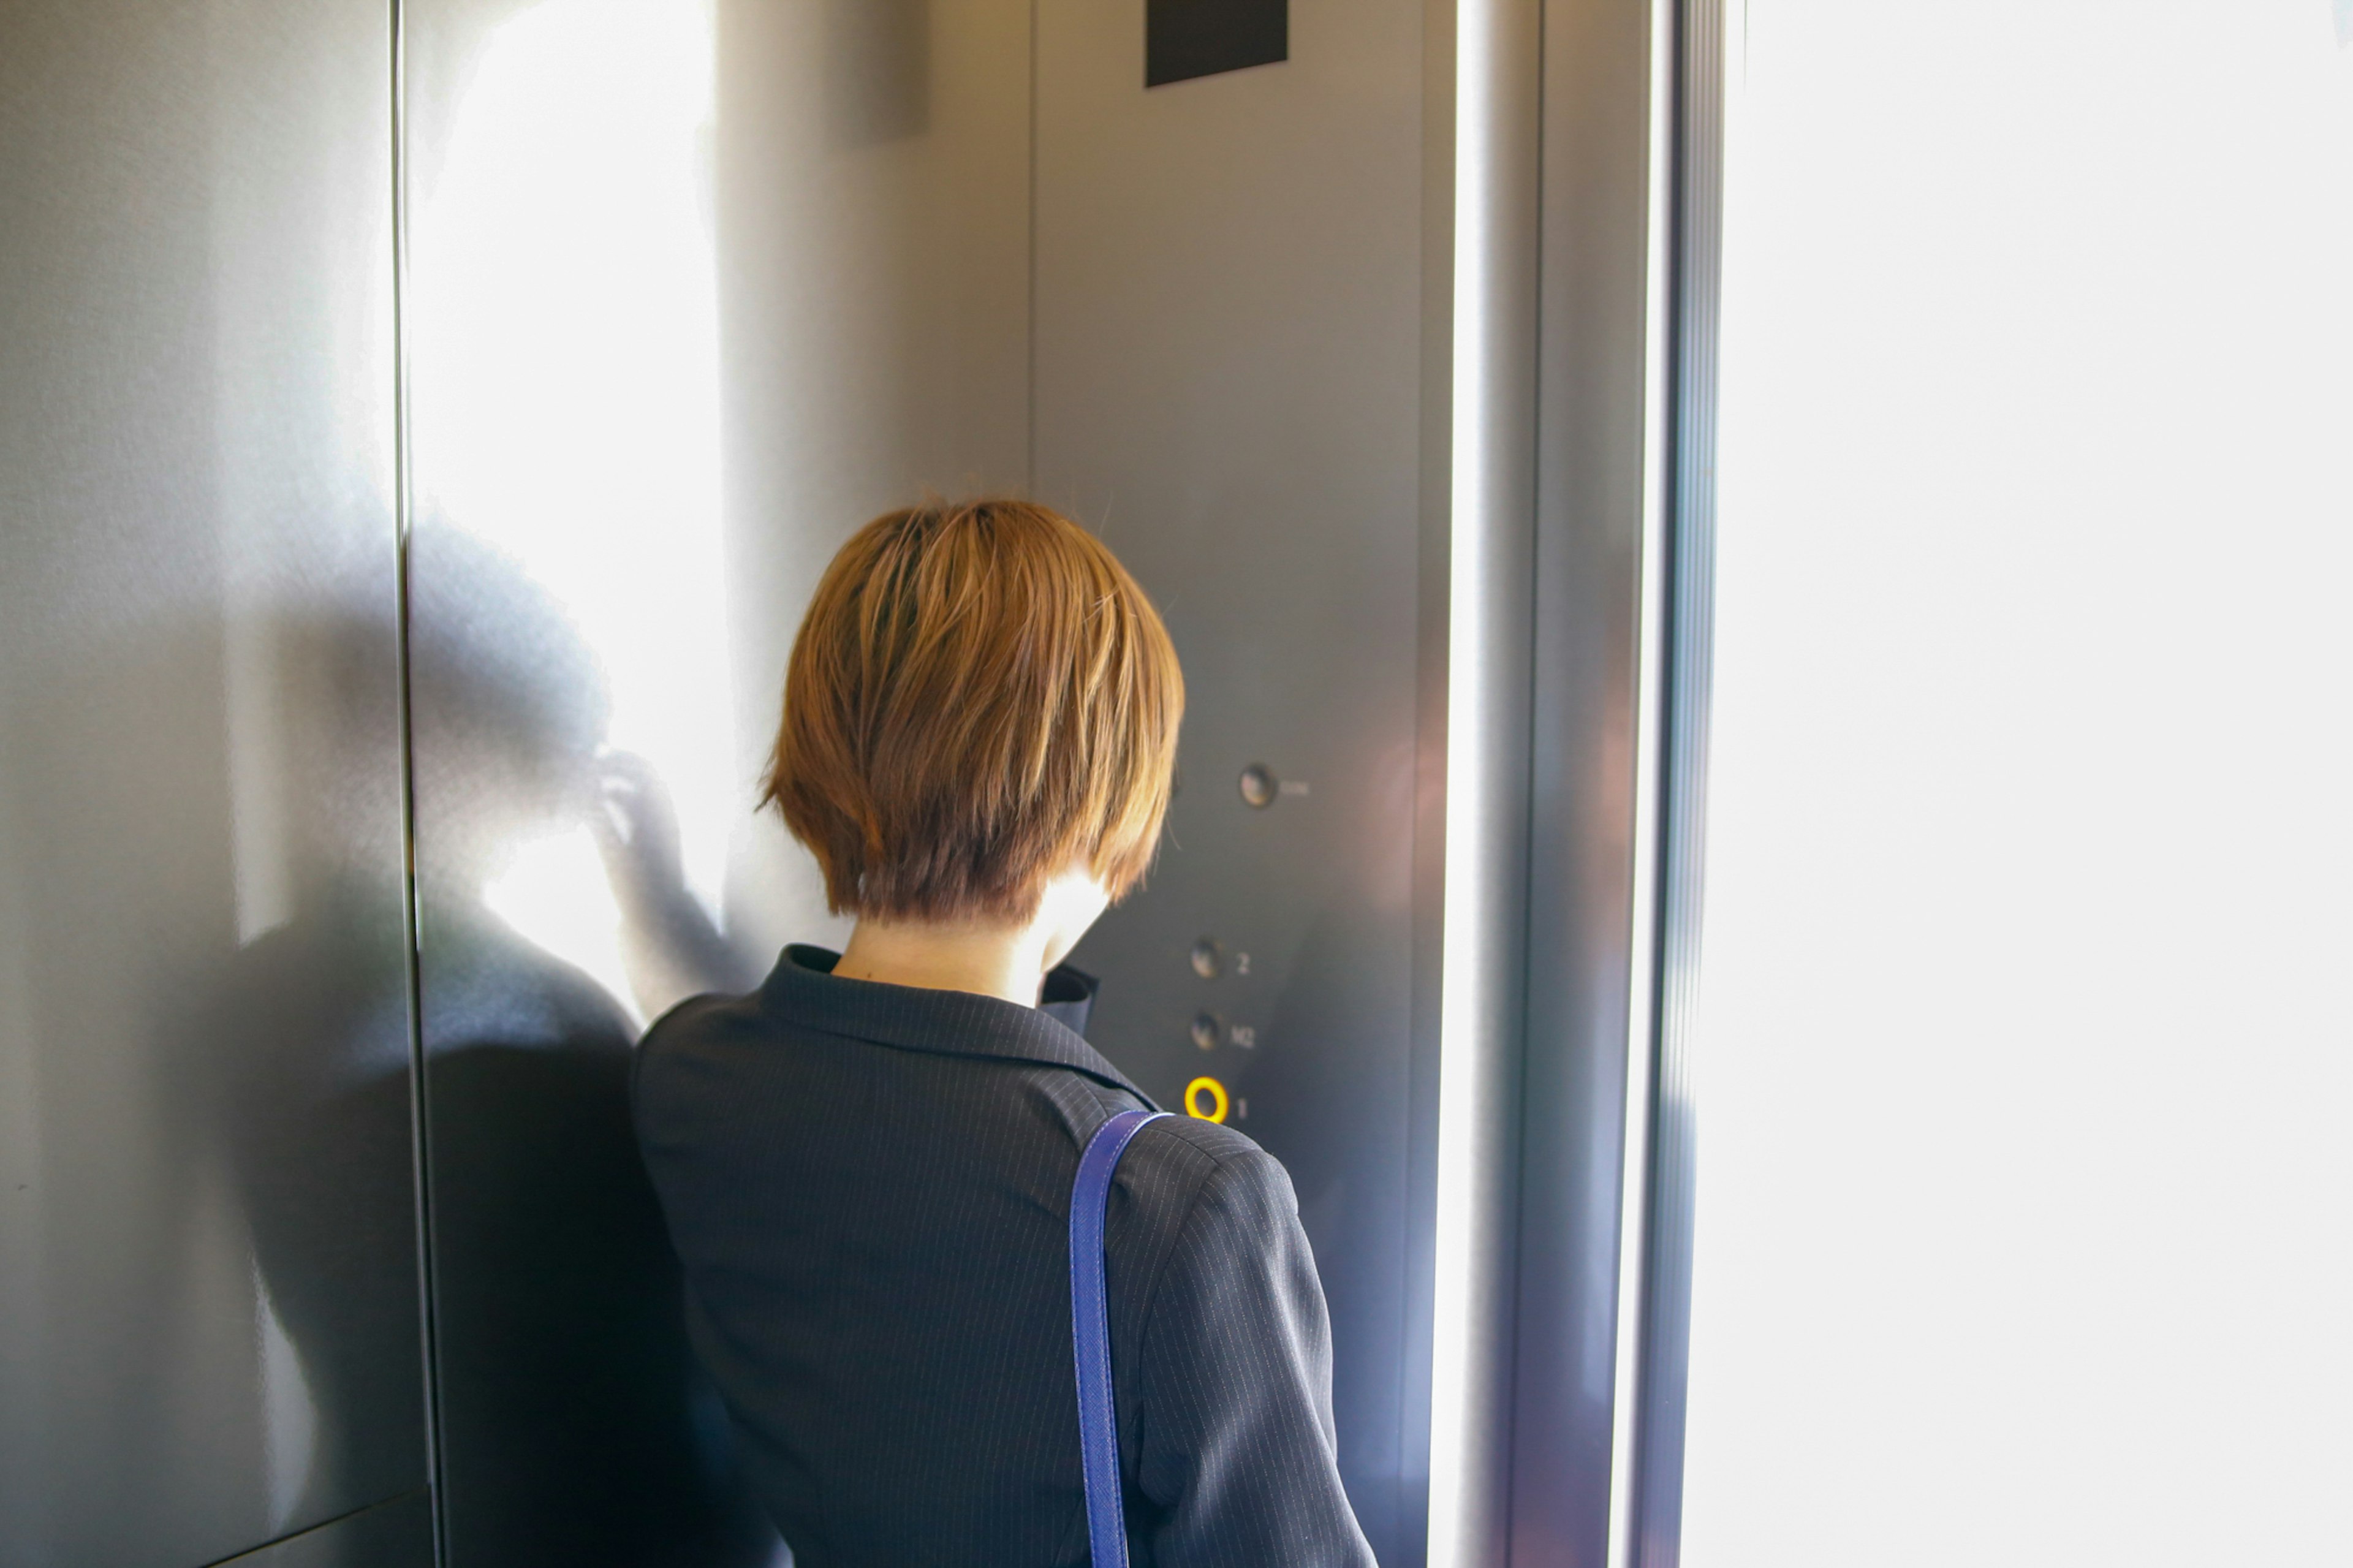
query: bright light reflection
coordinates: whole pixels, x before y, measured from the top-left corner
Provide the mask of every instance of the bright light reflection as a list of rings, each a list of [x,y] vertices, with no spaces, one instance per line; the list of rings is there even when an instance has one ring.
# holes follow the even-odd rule
[[[625,1002],[630,998],[620,945],[621,914],[605,875],[596,847],[586,829],[575,826],[530,839],[510,847],[508,863],[486,889],[485,900],[492,912],[532,941],[596,976]]]
[[[1963,7],[1850,0],[1751,0],[1747,83],[1733,148],[1696,1263],[1683,1564],[1695,1568],[2308,1564],[2353,1563],[2353,1013],[2347,1006],[2353,855],[2353,13],[2325,0],[1998,0]]]
[[[732,747],[721,520],[717,338],[712,213],[713,18],[709,0],[568,0],[527,12],[494,35],[467,88],[441,168],[417,217],[413,321],[420,511],[497,545],[559,600],[602,660],[613,700],[608,744],[647,757],[670,789],[680,816],[686,881],[715,918],[720,911],[729,834],[745,814],[748,790]],[[609,896],[588,835],[566,831],[520,850],[489,892],[491,906],[529,938],[594,974],[625,1000]]]
[[[1497,778],[1489,754],[1497,728],[1493,595],[1511,586],[1496,582],[1495,553],[1509,495],[1495,495],[1498,465],[1489,456],[1491,424],[1512,411],[1493,407],[1495,313],[1509,304],[1490,295],[1501,215],[1495,188],[1514,167],[1495,83],[1511,45],[1509,24],[1495,5],[1466,4],[1458,14],[1448,700],[1440,1073],[1436,1163],[1429,1553],[1431,1568],[1451,1568],[1474,1548],[1485,1524],[1494,1434],[1481,1419],[1490,1382],[1482,1364],[1493,1289],[1478,1266],[1494,1246],[1493,1147],[1502,954],[1498,950]]]

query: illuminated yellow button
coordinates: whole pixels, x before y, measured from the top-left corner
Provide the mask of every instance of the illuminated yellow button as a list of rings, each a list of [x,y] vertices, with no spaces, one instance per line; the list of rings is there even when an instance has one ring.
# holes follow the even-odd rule
[[[1194,1079],[1185,1089],[1184,1102],[1188,1116],[1221,1124],[1227,1118],[1229,1108],[1228,1091],[1219,1080],[1206,1076]],[[1208,1110],[1202,1106],[1206,1099]]]

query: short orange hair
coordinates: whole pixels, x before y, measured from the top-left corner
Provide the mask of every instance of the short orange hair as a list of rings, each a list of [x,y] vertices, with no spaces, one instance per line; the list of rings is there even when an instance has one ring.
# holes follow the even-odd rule
[[[1100,541],[1056,511],[1018,500],[987,500],[891,512],[867,524],[839,552],[821,580],[790,654],[781,722],[763,796],[820,862],[832,910],[901,919],[1026,921],[1034,912],[1046,880],[1081,858],[1116,899],[1138,882],[1153,858],[1168,798],[1183,700],[1182,673],[1162,621],[1138,585]]]

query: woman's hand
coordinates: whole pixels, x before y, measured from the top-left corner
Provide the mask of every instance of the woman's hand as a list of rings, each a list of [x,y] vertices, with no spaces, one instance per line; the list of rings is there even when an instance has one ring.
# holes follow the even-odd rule
[[[678,815],[659,773],[645,757],[607,748],[598,753],[595,764],[597,801],[590,822],[623,922],[623,952],[638,1005],[649,1020],[686,997],[705,992],[744,990],[754,978],[685,883]]]

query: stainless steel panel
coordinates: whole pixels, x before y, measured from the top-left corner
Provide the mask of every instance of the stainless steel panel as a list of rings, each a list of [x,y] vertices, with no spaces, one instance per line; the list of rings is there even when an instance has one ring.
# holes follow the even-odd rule
[[[214,1568],[430,1568],[435,1561],[433,1515],[429,1493],[421,1489],[323,1523],[289,1538],[216,1564]]]
[[[202,1563],[425,1483],[400,875],[392,471],[389,16],[375,0],[173,6],[79,0],[0,8],[0,1563]]]
[[[1460,0],[1457,23],[1448,610],[1441,1058],[1437,1175],[1430,1555],[1440,1568],[1503,1561],[1509,1529],[1513,1326],[1528,912],[1530,637],[1534,594],[1541,11],[1526,0]]]
[[[818,573],[854,526],[923,492],[1018,484],[1027,461],[1028,8],[1020,0],[586,5],[427,0],[406,7],[413,526],[410,574],[423,1021],[428,1055],[433,1243],[448,1560],[459,1564],[757,1561],[776,1548],[730,1477],[720,1411],[693,1374],[679,1327],[676,1276],[631,1143],[625,1100],[628,1051],[642,1021],[691,991],[750,984],[785,940],[839,936],[808,859],[751,805],[791,637]]]
[[[1665,494],[1666,366],[1669,12],[1661,0],[1547,0],[1544,20],[1543,222],[1537,465],[1536,618],[1527,1015],[1509,1562],[1528,1564],[1620,1561],[1630,1479],[1631,1392],[1651,1037],[1661,527]]]
[[[1333,1310],[1342,1471],[1383,1563],[1422,1561],[1427,1453],[1419,1372],[1429,1361],[1425,1278],[1428,1095],[1418,1097],[1416,1016],[1418,807],[1433,784],[1420,689],[1426,347],[1424,7],[1416,0],[1301,0],[1291,8],[1288,61],[1146,89],[1143,5],[1040,0],[1037,60],[1035,490],[1098,529],[1163,607],[1187,674],[1188,709],[1168,838],[1149,886],[1088,936],[1076,960],[1106,978],[1090,1037],[1167,1106],[1201,1076],[1226,1086],[1235,1123],[1283,1160],[1293,1175]],[[1255,764],[1272,774],[1271,805],[1253,805],[1244,775]],[[1206,940],[1220,959],[1205,976],[1191,953]]]

